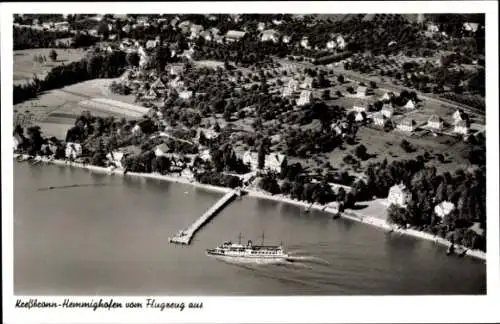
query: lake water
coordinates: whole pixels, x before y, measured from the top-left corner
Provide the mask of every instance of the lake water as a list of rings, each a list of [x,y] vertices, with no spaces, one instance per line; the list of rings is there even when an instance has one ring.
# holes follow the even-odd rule
[[[197,218],[222,195],[189,186],[155,180],[106,175],[65,167],[14,163],[14,294],[25,295],[314,295],[445,294],[484,294],[486,290],[486,266],[483,261],[470,258],[446,257],[444,248],[429,242],[385,232],[367,225],[344,219],[333,220],[328,214],[315,211],[305,214],[301,208],[281,203],[244,197],[232,203],[198,232],[190,246],[177,246],[168,243],[168,238]],[[259,242],[263,230],[268,244],[283,242],[287,249],[301,261],[287,264],[269,265],[228,263],[206,256],[204,250],[213,247],[226,240],[237,240],[241,231],[244,240]],[[39,190],[52,186],[70,186],[75,184],[87,186]]]

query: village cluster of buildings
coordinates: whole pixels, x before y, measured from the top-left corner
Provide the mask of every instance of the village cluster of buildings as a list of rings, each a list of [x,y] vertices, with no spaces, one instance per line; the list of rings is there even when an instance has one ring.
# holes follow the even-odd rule
[[[375,126],[384,127],[391,122],[391,119],[394,115],[395,110],[393,106],[390,102],[391,95],[389,93],[385,93],[380,99],[383,103],[381,110],[372,114],[370,118]],[[467,135],[470,133],[470,120],[468,115],[461,109],[457,109],[452,116],[453,120],[452,124],[453,128],[452,132],[456,134]],[[368,105],[363,101],[359,99],[354,102],[352,110],[355,112],[355,121],[360,122],[365,121],[368,115]],[[437,115],[432,115],[423,126],[425,128],[435,132],[441,132],[446,125],[443,119]],[[419,125],[411,118],[405,118],[396,124],[395,128],[400,131],[408,133],[414,132]],[[412,111],[418,108],[416,102],[410,99],[405,105],[400,108],[404,111]],[[359,87],[355,96],[360,98],[366,95],[366,87]]]

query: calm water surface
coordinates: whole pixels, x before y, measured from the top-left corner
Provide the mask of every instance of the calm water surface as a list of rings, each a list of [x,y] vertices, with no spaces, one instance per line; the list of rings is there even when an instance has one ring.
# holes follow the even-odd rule
[[[344,295],[415,294],[484,294],[486,289],[486,267],[484,262],[470,258],[445,257],[445,249],[428,242],[386,233],[370,226],[343,219],[333,220],[326,214],[319,212],[304,213],[300,208],[280,203],[246,197],[232,203],[196,235],[192,245],[186,247],[169,244],[167,238],[192,222],[222,195],[184,185],[159,181],[99,174],[79,169],[14,163],[14,288],[16,294],[35,295]],[[264,230],[267,244],[283,242],[291,254],[303,260],[294,263],[275,265],[257,265],[231,264],[206,256],[204,250],[227,240],[236,240],[240,231],[248,239],[258,242]],[[39,189],[76,184],[88,186],[47,190]]]

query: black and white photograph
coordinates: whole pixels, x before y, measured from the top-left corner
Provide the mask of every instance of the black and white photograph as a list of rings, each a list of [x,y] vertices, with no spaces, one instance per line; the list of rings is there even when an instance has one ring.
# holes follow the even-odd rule
[[[269,8],[234,2],[229,9],[220,4],[158,3],[142,9],[140,3],[112,3],[100,9],[93,3],[43,5],[39,11],[11,3],[8,12],[2,13],[2,114],[2,175],[2,194],[13,193],[2,201],[2,220],[9,245],[2,248],[11,257],[10,309],[19,297],[36,304],[45,296],[112,297],[167,296],[248,297],[337,296],[499,296],[498,227],[498,16],[470,3],[457,13],[453,1],[436,8],[408,4],[408,10],[397,11],[382,3],[372,3],[373,12],[353,1],[342,7],[328,2],[316,3],[313,12],[282,2],[268,2]],[[444,313],[474,312],[460,304],[441,305]],[[144,300],[144,307],[158,307],[153,299]],[[485,38],[494,31],[496,39]]]

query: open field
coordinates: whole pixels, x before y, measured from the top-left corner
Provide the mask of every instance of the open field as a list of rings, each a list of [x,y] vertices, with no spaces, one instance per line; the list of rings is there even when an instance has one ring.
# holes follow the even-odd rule
[[[80,60],[84,55],[85,51],[81,49],[54,49],[58,54],[56,62],[52,62],[49,58],[49,54],[52,49],[48,48],[42,48],[38,49],[31,49],[14,51],[13,62],[13,77],[14,83],[17,83],[32,79],[35,74],[40,78],[54,67]],[[40,64],[40,63],[34,61],[35,55],[41,55],[47,57],[47,63]]]
[[[29,112],[33,114],[35,123],[41,126],[44,134],[59,137],[63,134],[63,138],[68,128],[73,126],[75,118],[86,110],[97,116],[114,116],[118,118],[139,118],[148,111],[148,109],[134,104],[134,95],[123,96],[112,93],[109,89],[109,84],[116,79],[97,79],[80,83],[45,93],[34,99],[23,102],[14,106],[15,113],[25,113]]]
[[[445,155],[446,159],[444,164],[433,158],[428,164],[437,168],[437,172],[452,171],[469,166],[467,159],[463,155],[467,152],[468,146],[459,139],[448,136],[433,137],[429,135],[418,137],[395,131],[387,133],[382,130],[366,127],[362,127],[358,130],[357,137],[359,143],[367,147],[368,154],[372,155],[372,158],[361,162],[362,169],[372,162],[380,162],[386,159],[390,162],[394,160],[405,159],[413,159],[427,151],[432,155],[440,153]],[[345,168],[349,166],[342,161],[345,156],[350,154],[354,156],[353,151],[357,145],[350,146],[345,144],[346,150],[335,150],[328,154],[329,161],[334,168]],[[409,141],[416,149],[414,152],[408,153],[401,148],[400,144],[403,139]]]

